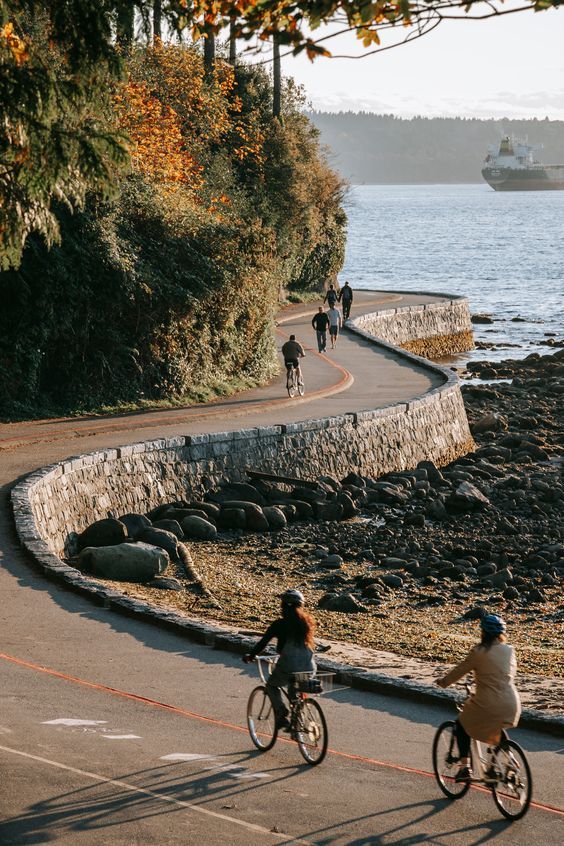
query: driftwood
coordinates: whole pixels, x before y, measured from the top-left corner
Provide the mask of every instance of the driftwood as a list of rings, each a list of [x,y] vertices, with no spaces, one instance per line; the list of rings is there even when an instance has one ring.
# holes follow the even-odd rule
[[[296,487],[308,488],[314,490],[318,490],[318,483],[315,481],[310,481],[294,477],[288,477],[275,474],[256,471],[247,469],[246,472],[248,477],[251,479],[266,481]]]

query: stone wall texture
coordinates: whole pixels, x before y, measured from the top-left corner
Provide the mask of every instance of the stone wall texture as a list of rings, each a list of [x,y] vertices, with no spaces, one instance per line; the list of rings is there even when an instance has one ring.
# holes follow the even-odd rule
[[[468,301],[462,297],[452,297],[447,301],[396,308],[390,308],[360,316],[349,322],[359,329],[388,343],[431,358],[465,351],[473,348],[473,338]]]
[[[473,447],[458,380],[452,372],[397,348],[395,352],[418,366],[438,372],[444,380],[440,386],[419,397],[389,407],[304,422],[210,434],[184,436],[145,442],[83,455],[37,471],[14,488],[12,498],[16,525],[22,544],[47,568],[59,572],[68,582],[85,578],[61,561],[70,534],[111,513],[143,512],[163,501],[199,495],[206,484],[216,484],[221,478],[244,479],[247,468],[290,474],[306,478],[325,473],[340,477],[353,470],[375,477],[389,471],[411,468],[425,458],[444,465]],[[381,347],[390,347],[357,325],[363,318],[348,322],[351,329]],[[464,327],[465,309],[451,310],[451,303],[445,303],[451,328],[456,328],[454,314]],[[431,333],[439,324],[437,309],[428,310]],[[425,311],[417,307],[418,332]]]

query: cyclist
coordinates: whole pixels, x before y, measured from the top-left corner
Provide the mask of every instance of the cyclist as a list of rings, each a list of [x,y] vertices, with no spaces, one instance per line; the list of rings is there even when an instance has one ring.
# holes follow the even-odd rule
[[[302,374],[299,359],[305,357],[305,353],[301,344],[297,342],[294,334],[292,334],[287,342],[282,347],[282,353],[284,358],[287,374],[292,367],[297,371],[298,383],[303,386]]]
[[[475,673],[475,691],[465,704],[456,723],[456,734],[461,767],[454,779],[459,782],[468,781],[473,777],[470,758],[470,737],[494,747],[502,747],[506,739],[504,728],[517,725],[521,710],[520,699],[514,684],[517,664],[513,647],[506,642],[506,625],[502,618],[493,614],[487,614],[481,620],[481,642],[472,649],[464,660],[443,677],[437,680],[437,684],[444,688],[455,682],[471,671]]]
[[[315,623],[312,617],[304,610],[305,598],[299,590],[289,589],[280,595],[282,616],[270,624],[263,636],[250,653],[243,656],[244,663],[250,663],[262,652],[273,638],[277,638],[277,651],[280,656],[267,682],[267,686],[276,716],[276,728],[290,728],[288,710],[284,704],[280,688],[289,685],[289,697],[293,697],[292,674],[299,672],[315,672],[316,666],[314,659],[314,641]]]

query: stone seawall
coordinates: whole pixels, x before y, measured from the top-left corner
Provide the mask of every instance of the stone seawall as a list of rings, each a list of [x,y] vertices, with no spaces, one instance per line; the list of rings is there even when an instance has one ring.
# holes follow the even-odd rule
[[[413,364],[433,370],[443,376],[443,384],[423,395],[389,407],[304,422],[210,434],[183,436],[136,444],[79,456],[35,472],[13,489],[12,498],[17,530],[23,545],[46,567],[73,581],[80,575],[62,562],[69,533],[83,530],[87,525],[111,512],[117,516],[130,511],[144,511],[165,500],[197,496],[208,480],[214,485],[220,478],[243,479],[247,467],[308,477],[326,473],[340,477],[352,470],[375,477],[389,471],[413,468],[420,460],[429,459],[444,465],[473,447],[457,377],[450,371],[403,351],[395,351]],[[388,347],[357,326],[363,317],[350,322],[351,328],[378,346]],[[434,308],[426,313],[433,315],[429,331],[434,332],[436,312]]]
[[[420,356],[435,358],[473,349],[473,335],[467,298],[453,297],[444,302],[396,308],[389,308],[354,318],[350,323],[368,334]]]

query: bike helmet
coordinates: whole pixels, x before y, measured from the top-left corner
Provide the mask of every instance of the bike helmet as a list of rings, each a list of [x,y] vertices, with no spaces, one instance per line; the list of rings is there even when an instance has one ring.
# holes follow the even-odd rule
[[[303,594],[298,590],[294,589],[287,589],[284,593],[280,595],[281,600],[284,605],[293,606],[305,605],[305,598]]]
[[[502,618],[494,614],[486,614],[481,620],[481,630],[487,634],[494,635],[503,634],[506,630],[506,624]]]

